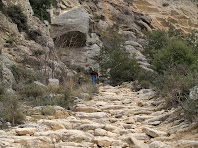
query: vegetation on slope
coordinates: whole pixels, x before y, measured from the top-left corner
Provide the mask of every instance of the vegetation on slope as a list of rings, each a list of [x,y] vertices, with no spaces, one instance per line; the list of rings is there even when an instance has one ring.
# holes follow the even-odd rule
[[[124,46],[124,38],[120,35],[118,34],[116,30],[112,29],[109,29],[109,31],[102,33],[101,38],[103,42],[103,47],[100,52],[100,55],[96,57],[96,59],[98,62],[101,68],[101,73],[104,77],[108,77],[109,75],[109,79],[112,85],[119,85],[124,82],[128,82],[133,81],[137,78],[137,76],[140,71],[140,67],[135,58],[129,58],[129,57],[126,50]]]
[[[6,11],[8,16],[11,18],[14,23],[16,23],[19,30],[20,31],[27,31],[28,29],[27,21],[27,17],[22,11],[21,7],[17,5],[15,5],[7,7],[7,11]]]
[[[50,16],[50,14],[48,10],[52,7],[50,6],[52,6],[56,7],[57,3],[56,0],[30,0],[30,3],[34,12],[35,16],[37,16],[40,20],[44,21],[42,20],[48,20],[49,22],[51,21]]]
[[[55,106],[57,105],[65,108],[66,109],[70,109],[74,104],[75,98],[81,98],[87,100],[91,100],[93,93],[97,93],[97,88],[93,87],[91,83],[89,83],[90,79],[87,74],[83,72],[79,72],[80,76],[78,75],[72,78],[63,84],[58,87],[53,85],[45,86],[34,83],[35,81],[42,82],[46,84],[45,78],[44,78],[38,73],[31,70],[28,70],[21,67],[13,66],[9,68],[12,72],[16,81],[13,87],[14,92],[9,92],[5,87],[0,87],[0,121],[4,123],[9,122],[13,125],[19,124],[23,123],[25,115],[27,115],[27,110],[23,107],[29,106],[33,107],[38,106]],[[53,112],[53,108],[49,108],[42,114],[48,114],[45,112]],[[82,77],[86,79],[78,80]]]
[[[153,88],[157,91],[159,96],[166,99],[167,107],[177,106],[181,106],[184,110],[185,116],[192,121],[198,114],[198,104],[192,99],[190,99],[189,94],[191,89],[198,85],[198,76],[197,78],[198,72],[198,39],[196,35],[196,31],[194,31],[188,35],[181,34],[183,33],[177,30],[170,24],[168,33],[162,30],[157,30],[153,32],[148,32],[147,35],[148,43],[145,47],[145,51],[144,52],[148,59],[149,58],[150,62],[154,67],[154,69],[158,76],[155,79],[152,83],[153,84]]]

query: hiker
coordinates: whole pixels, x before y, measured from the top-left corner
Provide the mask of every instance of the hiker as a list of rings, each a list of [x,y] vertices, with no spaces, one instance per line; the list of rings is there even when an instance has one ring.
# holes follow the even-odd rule
[[[98,69],[95,67],[90,67],[89,69],[89,73],[90,73],[92,77],[92,81],[94,86],[96,85],[96,80],[99,80]]]

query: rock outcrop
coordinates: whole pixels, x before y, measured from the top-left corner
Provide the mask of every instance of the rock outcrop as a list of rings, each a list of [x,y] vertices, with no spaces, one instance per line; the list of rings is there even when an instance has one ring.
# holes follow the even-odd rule
[[[71,48],[80,47],[84,47],[86,44],[87,39],[89,31],[89,26],[90,16],[84,8],[74,8],[56,17],[52,22],[50,32],[51,30],[51,35],[53,39],[54,39],[57,46],[65,48],[67,47]]]
[[[194,28],[196,30],[198,27],[198,11],[197,2],[189,1],[182,0],[176,1],[153,0],[144,0],[138,1],[140,0],[134,0],[133,3],[133,8],[137,11],[142,13],[149,17],[152,21],[153,22],[151,22],[153,26],[159,29],[166,29],[167,25],[165,21],[169,21],[168,20],[178,29],[180,29],[186,33],[187,33],[191,32]]]

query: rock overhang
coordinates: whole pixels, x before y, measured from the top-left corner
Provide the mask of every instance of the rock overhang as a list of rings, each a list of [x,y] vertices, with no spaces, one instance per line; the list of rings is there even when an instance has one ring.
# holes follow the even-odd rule
[[[90,19],[91,15],[83,8],[79,7],[80,8],[74,8],[60,15],[53,20],[52,19],[51,29],[50,27],[51,37],[56,41],[55,44],[59,45],[57,46],[67,47],[71,46],[76,47],[82,47],[86,45],[86,43],[90,27],[89,28]]]

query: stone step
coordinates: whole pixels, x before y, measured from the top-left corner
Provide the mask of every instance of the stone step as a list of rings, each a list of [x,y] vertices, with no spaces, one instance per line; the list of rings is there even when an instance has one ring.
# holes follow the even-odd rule
[[[91,107],[77,107],[76,110],[78,112],[84,112],[88,113],[101,112],[101,110],[97,108]]]
[[[167,136],[167,133],[163,131],[156,130],[148,127],[144,127],[142,130],[142,132],[143,132],[152,137],[158,137],[163,136]]]
[[[90,119],[94,118],[98,119],[102,118],[100,119],[104,118],[109,117],[109,114],[108,114],[104,112],[89,113],[79,112],[76,114],[76,118],[77,117],[81,119]]]

